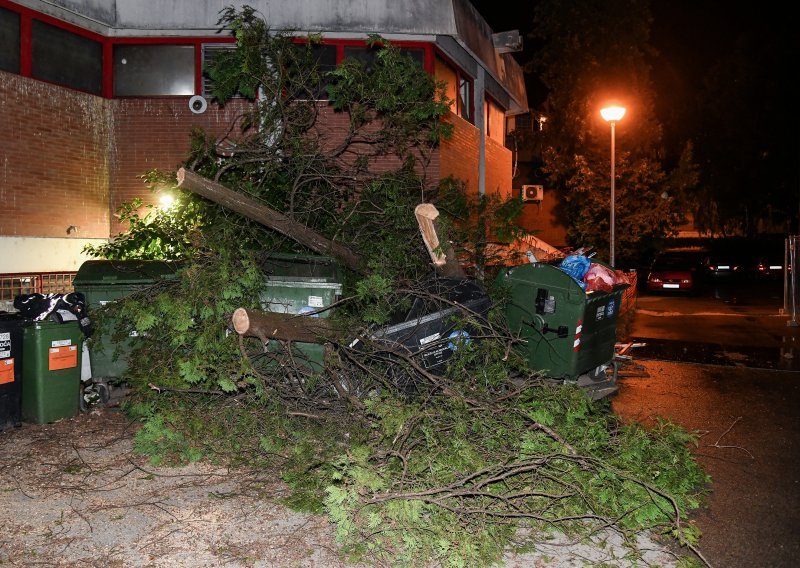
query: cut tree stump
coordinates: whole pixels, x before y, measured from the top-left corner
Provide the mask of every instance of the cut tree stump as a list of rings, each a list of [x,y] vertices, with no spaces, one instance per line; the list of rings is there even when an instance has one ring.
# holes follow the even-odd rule
[[[323,344],[327,341],[342,335],[341,330],[337,329],[329,320],[307,316],[267,312],[243,308],[238,308],[233,312],[232,321],[234,329],[239,335],[258,338],[265,344],[271,339]]]

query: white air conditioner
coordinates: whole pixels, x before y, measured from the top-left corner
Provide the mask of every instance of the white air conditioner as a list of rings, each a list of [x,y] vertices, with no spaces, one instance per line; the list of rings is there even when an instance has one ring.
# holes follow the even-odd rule
[[[543,185],[523,185],[521,192],[522,202],[541,202],[543,199]]]

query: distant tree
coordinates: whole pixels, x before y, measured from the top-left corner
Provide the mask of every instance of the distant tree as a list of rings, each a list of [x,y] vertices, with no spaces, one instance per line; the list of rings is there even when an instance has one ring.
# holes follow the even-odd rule
[[[798,144],[798,130],[800,126],[796,109],[799,93],[796,85],[783,78],[792,65],[790,60],[797,51],[797,37],[784,25],[771,21],[768,29],[756,16],[733,42],[734,47],[724,52],[716,65],[708,72],[700,95],[693,124],[697,125],[697,156],[702,165],[702,193],[698,201],[697,222],[703,229],[724,235],[737,233],[751,236],[764,229],[782,228],[797,214],[800,189],[797,161],[800,151]]]
[[[662,165],[662,128],[656,117],[648,60],[653,54],[649,39],[652,18],[648,2],[640,0],[612,0],[600,3],[573,2],[562,0],[544,0],[537,5],[532,36],[543,45],[527,69],[538,73],[550,92],[544,106],[549,119],[544,134],[543,170],[552,185],[564,192],[569,224],[568,235],[572,246],[595,246],[600,257],[608,258],[610,202],[610,126],[600,117],[599,110],[610,101],[617,101],[627,107],[627,113],[616,129],[616,256],[618,265],[636,261],[662,237],[672,234],[684,219],[686,191],[696,184],[696,172],[692,164],[692,148],[687,144],[677,171],[667,174]]]

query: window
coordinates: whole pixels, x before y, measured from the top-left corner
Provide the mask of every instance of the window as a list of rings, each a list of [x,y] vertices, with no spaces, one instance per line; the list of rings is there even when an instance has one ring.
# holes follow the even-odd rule
[[[400,48],[400,52],[416,61],[420,66],[424,67],[424,61],[425,53],[424,49],[420,48]]]
[[[15,73],[20,73],[20,29],[19,14],[0,7],[0,69]]]
[[[459,85],[457,103],[457,114],[468,121],[473,122],[472,111],[472,81],[459,73],[458,76]]]
[[[206,73],[206,69],[208,64],[214,61],[216,57],[227,50],[233,50],[236,46],[232,43],[227,43],[225,44],[207,44],[202,46],[202,95],[207,98],[211,98],[213,89],[213,81]],[[234,96],[242,96],[238,94]]]
[[[378,48],[373,48],[366,46],[345,46],[344,51],[344,59],[354,59],[360,61],[363,65],[366,71],[371,71],[374,66],[377,59]]]
[[[316,63],[319,75],[319,82],[314,91],[314,95],[317,100],[328,100],[327,87],[331,81],[327,74],[336,68],[337,60],[337,48],[335,45],[323,44],[315,44],[310,47],[311,51],[311,56]]]
[[[484,105],[484,117],[485,133],[486,137],[496,140],[499,144],[505,144],[505,125],[506,119],[504,110],[491,98],[487,96]]]
[[[447,97],[451,102],[451,112],[461,117],[470,122],[473,122],[472,95],[473,83],[470,78],[442,57],[437,54],[434,63],[434,74],[437,81],[443,81],[445,84],[445,93]]]
[[[101,43],[52,25],[33,19],[31,45],[32,77],[100,95],[102,88],[102,47]]]
[[[378,47],[372,48],[365,46],[344,46],[344,58],[353,58],[362,62],[367,70],[371,70],[375,63],[379,49]],[[421,48],[398,48],[400,53],[411,58],[417,62],[420,66],[424,66],[424,59],[425,51]]]
[[[191,45],[136,45],[120,44],[113,47],[113,64],[114,96],[170,96],[193,95],[195,91],[195,47]]]

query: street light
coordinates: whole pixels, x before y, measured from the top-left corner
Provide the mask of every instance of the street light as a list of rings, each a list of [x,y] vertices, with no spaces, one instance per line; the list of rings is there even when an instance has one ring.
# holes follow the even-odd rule
[[[617,106],[609,106],[600,111],[602,118],[611,124],[611,175],[610,198],[610,266],[615,267],[615,126],[616,122],[622,119],[626,111],[625,107]]]

